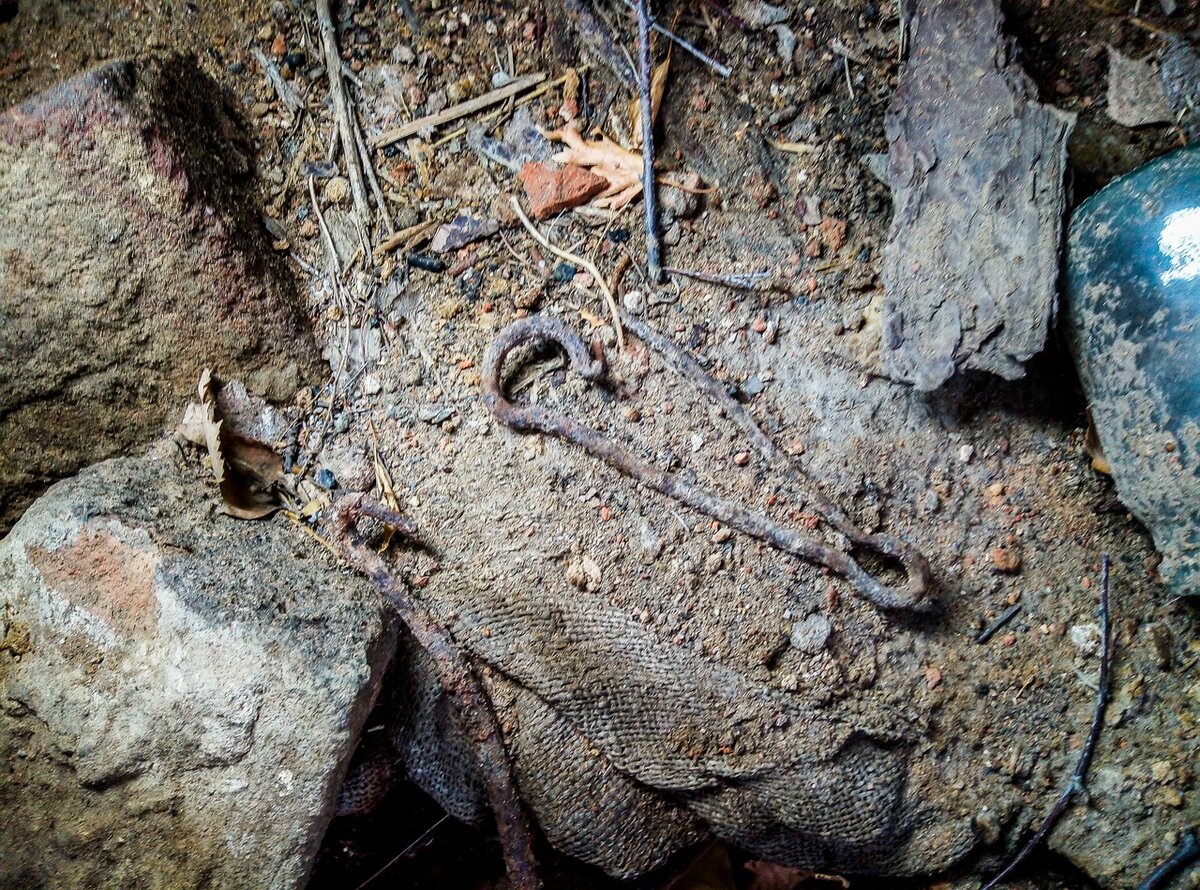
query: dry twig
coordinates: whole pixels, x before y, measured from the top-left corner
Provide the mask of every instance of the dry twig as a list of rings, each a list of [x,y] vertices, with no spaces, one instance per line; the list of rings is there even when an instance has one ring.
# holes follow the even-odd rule
[[[361,224],[366,226],[370,220],[370,208],[367,197],[367,192],[358,152],[351,115],[350,104],[342,77],[341,58],[337,43],[337,38],[328,0],[317,0],[316,7],[334,113],[355,207]]]
[[[975,641],[978,645],[985,643],[989,640],[1021,611],[1022,607],[1020,603],[1016,603],[1010,607],[998,617],[986,628],[976,636]]]
[[[730,68],[704,53],[688,41],[655,22],[650,22],[650,28],[668,39],[700,61],[708,66],[723,78],[727,78],[731,72]],[[633,0],[624,0],[626,6],[633,10],[637,9]]]
[[[652,74],[650,40],[650,19],[647,0],[637,0],[639,60],[639,73],[638,82],[641,113],[642,141],[642,187],[644,194],[644,213],[646,236],[647,270],[651,284],[659,284],[662,278],[659,235],[657,221],[656,190],[654,172],[655,148],[653,139],[654,121],[652,90]]]
[[[388,145],[418,133],[427,128],[433,128],[470,115],[512,97],[526,89],[541,83],[547,76],[543,73],[537,73],[518,78],[501,87],[433,114],[411,121],[386,131],[370,140],[372,146],[376,148]]]
[[[707,273],[701,271],[667,267],[663,270],[667,273],[737,290],[754,291],[763,291],[777,289],[778,282],[770,271],[757,272],[736,273],[729,275],[722,275]]]
[[[308,176],[308,188],[313,210],[327,247],[330,253],[331,261],[335,275],[335,279],[339,279],[341,275],[341,265],[334,241],[324,219],[315,191],[314,177]]]
[[[1200,836],[1196,827],[1190,827],[1184,833],[1183,839],[1176,851],[1165,861],[1161,864],[1138,886],[1138,890],[1162,890],[1172,878],[1196,861],[1200,860]]]
[[[378,244],[375,249],[375,255],[379,256],[399,248],[410,250],[422,241],[431,237],[440,224],[435,220],[429,220],[405,228],[391,235]]]
[[[390,235],[396,232],[380,186],[369,151],[366,145],[361,127],[356,117],[353,121],[356,146],[381,218],[386,232]]]
[[[1112,645],[1108,602],[1110,561],[1106,553],[1102,558],[1102,568],[1099,612],[1101,625],[1101,647],[1097,698],[1089,731],[1071,778],[1040,827],[1016,855],[982,890],[994,890],[1045,840],[1076,794],[1084,791],[1084,784],[1093,756],[1100,731],[1103,725],[1104,712],[1110,700],[1110,671],[1112,656]]]
[[[285,81],[276,65],[263,53],[261,49],[255,46],[251,48],[251,53],[272,86],[278,98],[292,114],[296,114],[304,109],[304,103],[292,87]]]

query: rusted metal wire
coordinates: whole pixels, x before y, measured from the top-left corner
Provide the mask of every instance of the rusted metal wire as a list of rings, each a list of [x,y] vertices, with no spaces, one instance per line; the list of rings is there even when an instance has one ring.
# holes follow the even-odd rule
[[[538,890],[541,886],[528,819],[512,774],[511,765],[497,715],[471,664],[444,628],[404,583],[393,575],[384,559],[361,538],[357,525],[362,518],[376,519],[407,539],[419,540],[417,528],[410,520],[363,495],[351,495],[338,500],[333,508],[334,540],[343,555],[383,593],[417,641],[436,663],[440,684],[458,705],[458,717],[469,739],[474,742],[479,769],[494,815],[510,879],[520,890]]]
[[[533,316],[516,321],[497,335],[484,356],[481,385],[485,404],[501,423],[520,431],[536,431],[575,444],[634,480],[715,519],[801,559],[826,566],[849,580],[864,599],[883,609],[918,610],[928,609],[927,595],[934,584],[926,559],[907,543],[886,535],[869,535],[859,531],[827,497],[811,491],[810,495],[829,523],[857,546],[897,560],[908,574],[907,584],[901,589],[880,582],[848,554],[781,525],[765,515],[748,510],[646,462],[593,429],[565,415],[539,406],[517,406],[508,401],[503,392],[502,373],[507,358],[516,350],[526,345],[555,344],[565,351],[572,366],[586,381],[602,382],[606,364],[601,356],[593,354],[577,331],[552,316]],[[759,449],[780,458],[777,449],[748,416],[734,415]],[[702,384],[710,395],[721,388],[702,369],[681,362],[680,367],[691,378],[698,370],[712,385]]]

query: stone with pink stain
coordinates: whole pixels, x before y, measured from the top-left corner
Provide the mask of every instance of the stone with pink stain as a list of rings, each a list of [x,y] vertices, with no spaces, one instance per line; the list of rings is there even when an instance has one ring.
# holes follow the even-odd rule
[[[0,544],[0,748],[6,767],[0,787],[0,886],[137,886],[169,876],[173,886],[302,887],[337,804],[337,791],[396,641],[394,618],[372,587],[311,554],[311,545],[283,524],[239,522],[212,510],[217,490],[180,459],[177,447],[167,443],[147,457],[107,461],[59,483],[33,505]]]

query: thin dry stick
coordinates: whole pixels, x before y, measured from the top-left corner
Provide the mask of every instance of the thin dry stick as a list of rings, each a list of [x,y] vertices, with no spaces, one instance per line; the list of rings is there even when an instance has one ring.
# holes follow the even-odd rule
[[[469,115],[505,100],[530,87],[540,83],[547,77],[543,72],[521,77],[500,88],[490,91],[472,99],[447,108],[440,112],[414,120],[384,132],[370,140],[372,147],[379,148],[409,137],[427,128],[433,128]]]
[[[1138,890],[1163,890],[1175,876],[1200,858],[1200,828],[1194,826],[1185,830],[1183,839],[1176,851],[1150,874],[1143,883],[1138,886]]]
[[[498,718],[476,672],[453,639],[422,602],[413,596],[407,585],[394,577],[383,559],[361,539],[356,525],[363,517],[374,519],[393,528],[397,534],[416,540],[417,529],[409,520],[362,495],[351,495],[334,504],[333,522],[336,542],[344,557],[363,573],[389,601],[416,640],[436,664],[440,684],[460,706],[458,713],[464,730],[474,743],[479,772],[491,804],[511,883],[522,890],[541,889],[528,821],[513,777],[509,757]]]
[[[440,224],[435,220],[429,220],[405,228],[383,240],[375,249],[375,255],[381,255],[401,247],[406,250],[432,235]]]
[[[355,141],[348,98],[342,78],[341,59],[337,43],[337,38],[328,0],[317,0],[316,7],[319,28],[321,35],[333,108],[356,211],[363,226],[370,223],[370,210],[364,178]]]
[[[389,235],[394,234],[395,228],[388,211],[382,191],[375,173],[374,167],[360,127],[356,116],[353,122],[355,141],[359,155],[375,200],[379,214],[382,219],[385,230]]]
[[[1018,603],[1010,607],[998,617],[986,628],[976,636],[975,641],[979,645],[987,642],[1021,611],[1022,605]]]
[[[658,284],[662,278],[658,229],[654,167],[655,149],[653,139],[654,122],[651,92],[652,71],[650,45],[650,18],[647,6],[648,0],[637,0],[638,39],[639,47],[639,73],[638,82],[642,129],[642,154],[643,162],[642,181],[646,237],[647,271],[651,284]]]
[[[262,69],[280,101],[294,114],[304,110],[304,104],[296,92],[283,78],[277,66],[257,47],[251,47],[251,54]]]
[[[314,540],[326,549],[336,559],[341,559],[342,555],[329,541],[302,522],[300,516],[293,511],[287,510],[280,511],[285,517],[291,521],[294,526],[306,535]]]
[[[511,114],[515,109],[531,102],[550,91],[562,85],[568,79],[565,75],[545,83],[518,99],[509,106],[503,107],[480,117],[478,123],[483,124],[492,122],[506,114]],[[430,149],[436,148],[466,134],[469,127],[464,125],[452,131],[430,145]],[[575,71],[582,73],[588,69],[589,65],[579,65]]]
[[[619,309],[605,278],[590,260],[556,247],[534,226],[522,209],[518,200],[514,195],[511,200],[518,217],[531,236],[544,248],[564,260],[588,271],[602,291],[611,314],[619,351],[624,351],[624,332]]]
[[[737,273],[730,275],[722,275],[712,274],[700,271],[668,267],[663,270],[672,275],[678,275],[707,283],[739,290],[753,291],[758,290],[770,290],[773,286],[773,275],[770,271],[759,272]]]
[[[655,22],[651,22],[650,28],[670,40],[682,49],[710,67],[723,78],[727,78],[731,72],[730,68],[707,55],[692,44]],[[625,0],[625,4],[631,9],[636,9],[633,0]]]
[[[314,177],[308,176],[308,188],[314,213],[330,254],[335,273],[335,283],[334,288],[336,294],[336,280],[340,279],[341,273],[340,261],[335,244],[327,227],[315,193]]]
[[[818,151],[818,146],[808,143],[804,143],[781,141],[776,140],[768,136],[764,136],[765,142],[771,147],[779,151],[801,155],[812,153]]]
[[[984,886],[983,890],[994,890],[1022,863],[1035,848],[1043,842],[1067,808],[1076,794],[1084,791],[1084,784],[1103,722],[1104,712],[1110,700],[1110,684],[1109,679],[1112,650],[1108,602],[1110,561],[1106,553],[1102,558],[1100,601],[1101,641],[1100,666],[1097,698],[1089,732],[1072,776],[1039,829],[1000,873]]]

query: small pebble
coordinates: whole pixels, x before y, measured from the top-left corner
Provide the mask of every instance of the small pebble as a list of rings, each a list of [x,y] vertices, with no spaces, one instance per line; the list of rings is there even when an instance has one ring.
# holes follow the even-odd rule
[[[599,589],[602,575],[599,565],[589,555],[583,555],[568,566],[566,573],[568,583],[580,589],[594,592]]]
[[[1082,656],[1091,658],[1099,652],[1100,644],[1100,627],[1096,624],[1076,624],[1069,629],[1069,638],[1071,642],[1079,651]]]
[[[992,549],[991,554],[992,561],[997,571],[1003,573],[1010,574],[1018,572],[1021,567],[1021,558],[1019,552],[1011,548],[1007,548],[998,547]]]
[[[1163,623],[1152,623],[1144,629],[1149,642],[1153,659],[1159,670],[1166,671],[1171,669],[1173,660],[1173,651],[1174,645],[1170,629]]]
[[[975,451],[974,446],[965,444],[958,449],[958,458],[961,463],[969,463],[973,458]]]
[[[761,378],[754,374],[741,384],[740,389],[743,396],[750,398],[756,396],[762,392],[765,386]]]
[[[735,464],[738,466],[746,466],[750,461],[751,456],[749,451],[740,451],[735,454],[733,459]]]
[[[640,557],[643,564],[647,565],[651,564],[661,556],[665,545],[662,540],[649,525],[643,524],[641,531]]]
[[[1003,827],[997,813],[985,807],[974,819],[975,826],[980,840],[986,845],[995,844],[1001,836]]]
[[[570,282],[576,275],[576,268],[572,265],[565,262],[560,262],[555,267],[553,271],[553,277],[555,281],[562,283]]]
[[[807,654],[816,654],[824,649],[831,634],[832,626],[830,619],[822,614],[813,614],[795,623],[790,634],[790,642],[793,648]]]
[[[426,271],[436,273],[440,273],[446,271],[447,267],[446,263],[440,259],[426,255],[417,253],[408,253],[405,257],[406,265]]]
[[[325,469],[321,469],[316,473],[315,480],[316,484],[322,488],[329,490],[335,489],[338,484],[335,476],[332,471]]]
[[[350,193],[349,181],[344,177],[336,176],[328,180],[324,188],[324,194],[327,201],[334,204],[343,204],[349,199]]]

